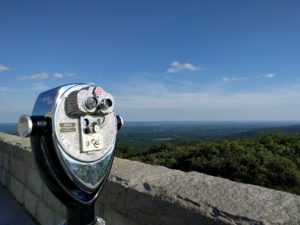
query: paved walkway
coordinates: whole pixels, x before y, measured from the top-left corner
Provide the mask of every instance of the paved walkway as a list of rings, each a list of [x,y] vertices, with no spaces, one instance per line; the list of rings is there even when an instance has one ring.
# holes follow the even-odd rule
[[[21,207],[18,203],[12,196],[4,187],[0,185],[0,225],[33,225],[37,224],[33,222],[33,221],[22,206]]]

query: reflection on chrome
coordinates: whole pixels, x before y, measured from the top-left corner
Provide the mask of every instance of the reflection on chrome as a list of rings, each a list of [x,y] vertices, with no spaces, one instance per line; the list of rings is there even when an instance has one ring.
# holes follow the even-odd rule
[[[91,163],[86,163],[77,161],[72,158],[62,151],[63,160],[67,166],[68,172],[68,174],[75,183],[82,189],[86,190],[87,188],[91,190],[91,191],[97,187],[102,182],[106,175],[111,162],[113,159],[113,148],[111,148],[107,155],[104,156],[101,160]]]

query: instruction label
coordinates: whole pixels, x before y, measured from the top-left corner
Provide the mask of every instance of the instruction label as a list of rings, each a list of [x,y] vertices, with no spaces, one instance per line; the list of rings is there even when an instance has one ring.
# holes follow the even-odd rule
[[[67,123],[59,123],[60,128],[60,132],[62,133],[71,132],[76,132],[76,123],[69,122]]]

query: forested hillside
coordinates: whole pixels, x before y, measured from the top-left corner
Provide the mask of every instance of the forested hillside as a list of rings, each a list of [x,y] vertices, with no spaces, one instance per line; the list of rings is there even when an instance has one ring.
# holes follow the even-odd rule
[[[188,142],[181,144],[170,144],[166,143],[158,146],[153,146],[148,149],[139,149],[136,147],[123,145],[118,147],[117,156],[123,158],[139,161],[155,165],[162,165],[171,168],[186,171],[197,171],[212,175],[226,178],[237,181],[259,185],[270,188],[291,192],[300,195],[300,134],[283,134],[279,132],[273,132],[271,133],[265,133],[255,138],[240,138],[215,141],[202,141]]]

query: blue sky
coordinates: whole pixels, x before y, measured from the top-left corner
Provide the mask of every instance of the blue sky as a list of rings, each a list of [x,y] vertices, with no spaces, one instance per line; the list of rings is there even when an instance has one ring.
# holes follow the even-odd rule
[[[1,12],[0,17],[0,122],[15,122],[22,113],[30,114],[37,95],[41,92],[59,85],[76,82],[94,83],[102,87],[114,95],[117,102],[117,112],[129,121],[147,120],[300,120],[300,2],[296,0],[259,0],[255,1],[237,0],[206,0],[140,1],[136,0],[86,1],[26,1],[4,0],[0,3]]]

